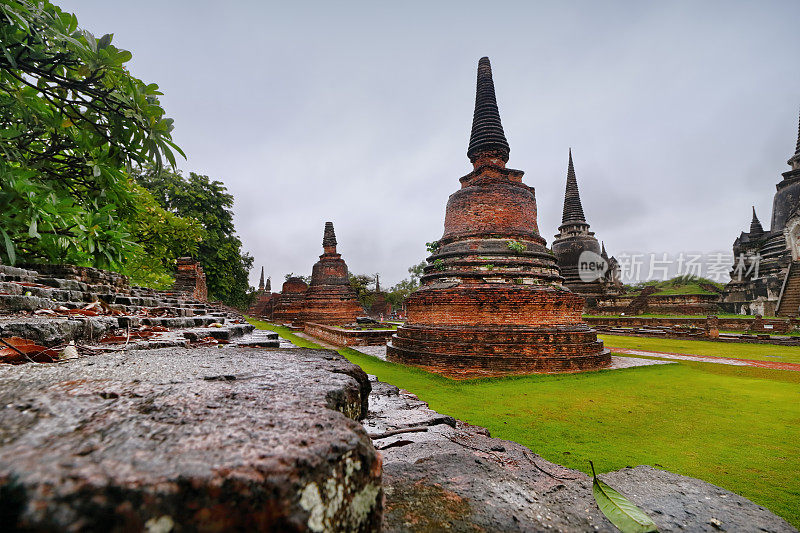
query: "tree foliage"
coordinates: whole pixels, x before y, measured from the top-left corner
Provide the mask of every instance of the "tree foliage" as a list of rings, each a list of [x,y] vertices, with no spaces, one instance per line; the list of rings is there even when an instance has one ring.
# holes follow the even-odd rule
[[[192,218],[180,216],[163,208],[148,190],[136,184],[137,210],[135,216],[131,221],[131,238],[142,247],[143,253],[127,255],[123,269],[134,284],[161,289],[168,289],[174,282],[173,274],[178,257],[196,255],[201,241],[205,234],[202,225]]]
[[[419,287],[419,282],[424,269],[427,264],[425,260],[408,268],[409,278],[401,281],[394,285],[386,294],[386,301],[392,305],[395,310],[401,307],[406,298]]]
[[[294,277],[299,278],[305,282],[306,284],[310,284],[311,280],[311,276],[309,275],[304,276],[304,275],[295,274],[294,272],[289,272],[291,273],[287,273],[284,277],[285,281],[287,281],[291,278]]]
[[[350,284],[357,296],[358,301],[363,308],[368,309],[373,305],[376,299],[376,291],[368,287],[375,284],[375,276],[365,275],[366,274],[356,275],[349,272],[348,273]]]
[[[160,106],[158,85],[145,83],[131,75],[124,66],[132,54],[112,45],[112,34],[96,38],[91,33],[79,29],[76,17],[46,1],[4,0],[0,5],[0,260],[12,263],[19,261],[47,261],[116,268],[144,251],[136,241],[137,224],[152,215],[142,211],[141,194],[126,176],[129,166],[155,160],[160,165],[162,156],[174,165],[173,150],[183,154],[170,138],[173,125]],[[144,205],[151,204],[144,196]]]
[[[202,239],[195,250],[189,249],[178,252],[178,255],[191,255],[200,261],[206,275],[209,297],[232,306],[243,308],[249,305],[253,295],[248,280],[254,259],[248,254],[242,252],[242,243],[235,231],[232,208],[234,199],[221,181],[211,181],[207,176],[191,173],[185,178],[180,172],[148,166],[134,174],[137,183],[149,191],[157,203],[171,215],[196,221],[202,229]]]

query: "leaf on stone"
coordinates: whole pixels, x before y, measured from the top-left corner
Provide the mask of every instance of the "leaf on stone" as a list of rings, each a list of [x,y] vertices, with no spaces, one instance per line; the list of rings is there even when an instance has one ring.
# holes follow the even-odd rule
[[[599,508],[608,519],[623,533],[658,533],[657,527],[651,518],[618,492],[597,478],[592,461],[590,461],[593,478],[593,494]]]
[[[0,342],[0,363],[18,364],[28,362],[34,362],[47,363],[54,362],[58,357],[58,352],[40,345],[28,339],[17,337],[4,338]]]

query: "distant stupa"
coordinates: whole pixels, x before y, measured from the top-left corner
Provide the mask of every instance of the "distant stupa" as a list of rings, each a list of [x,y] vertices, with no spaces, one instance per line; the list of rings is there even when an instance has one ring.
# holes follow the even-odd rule
[[[301,315],[301,321],[327,324],[339,324],[352,323],[363,311],[357,300],[357,296],[350,283],[347,266],[345,262],[337,252],[337,242],[332,222],[325,222],[323,245],[323,253],[320,257],[318,262],[313,266],[311,282],[305,296],[303,311]]]

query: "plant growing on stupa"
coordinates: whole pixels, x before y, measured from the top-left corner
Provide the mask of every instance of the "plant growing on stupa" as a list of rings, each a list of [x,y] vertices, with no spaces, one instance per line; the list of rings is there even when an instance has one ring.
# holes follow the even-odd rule
[[[507,246],[508,248],[516,253],[520,253],[525,252],[526,248],[525,244],[515,240],[511,240],[507,242]]]

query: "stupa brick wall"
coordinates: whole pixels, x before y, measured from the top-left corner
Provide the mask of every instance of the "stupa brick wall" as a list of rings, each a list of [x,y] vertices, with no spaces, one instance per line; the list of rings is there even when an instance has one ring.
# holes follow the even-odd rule
[[[546,242],[538,233],[535,190],[522,182],[523,171],[505,168],[510,150],[500,120],[488,57],[479,61],[474,119],[468,154],[475,170],[460,179],[462,187],[450,197],[447,205],[443,237],[436,245],[422,276],[420,289],[406,300],[407,320],[387,346],[388,360],[414,365],[443,374],[466,377],[537,372],[576,371],[603,367],[610,363],[610,356],[592,330],[581,319],[584,300],[563,286],[554,255],[546,247]]]
[[[275,303],[272,312],[272,319],[277,322],[284,323],[299,323],[308,286],[300,277],[291,277],[283,283],[282,290]]]
[[[350,284],[347,265],[336,250],[337,243],[332,222],[326,222],[323,240],[323,253],[317,263],[313,266],[311,283],[306,293],[301,316],[302,322],[312,322],[324,324],[344,324],[354,322],[357,316],[363,313],[355,292]]]

